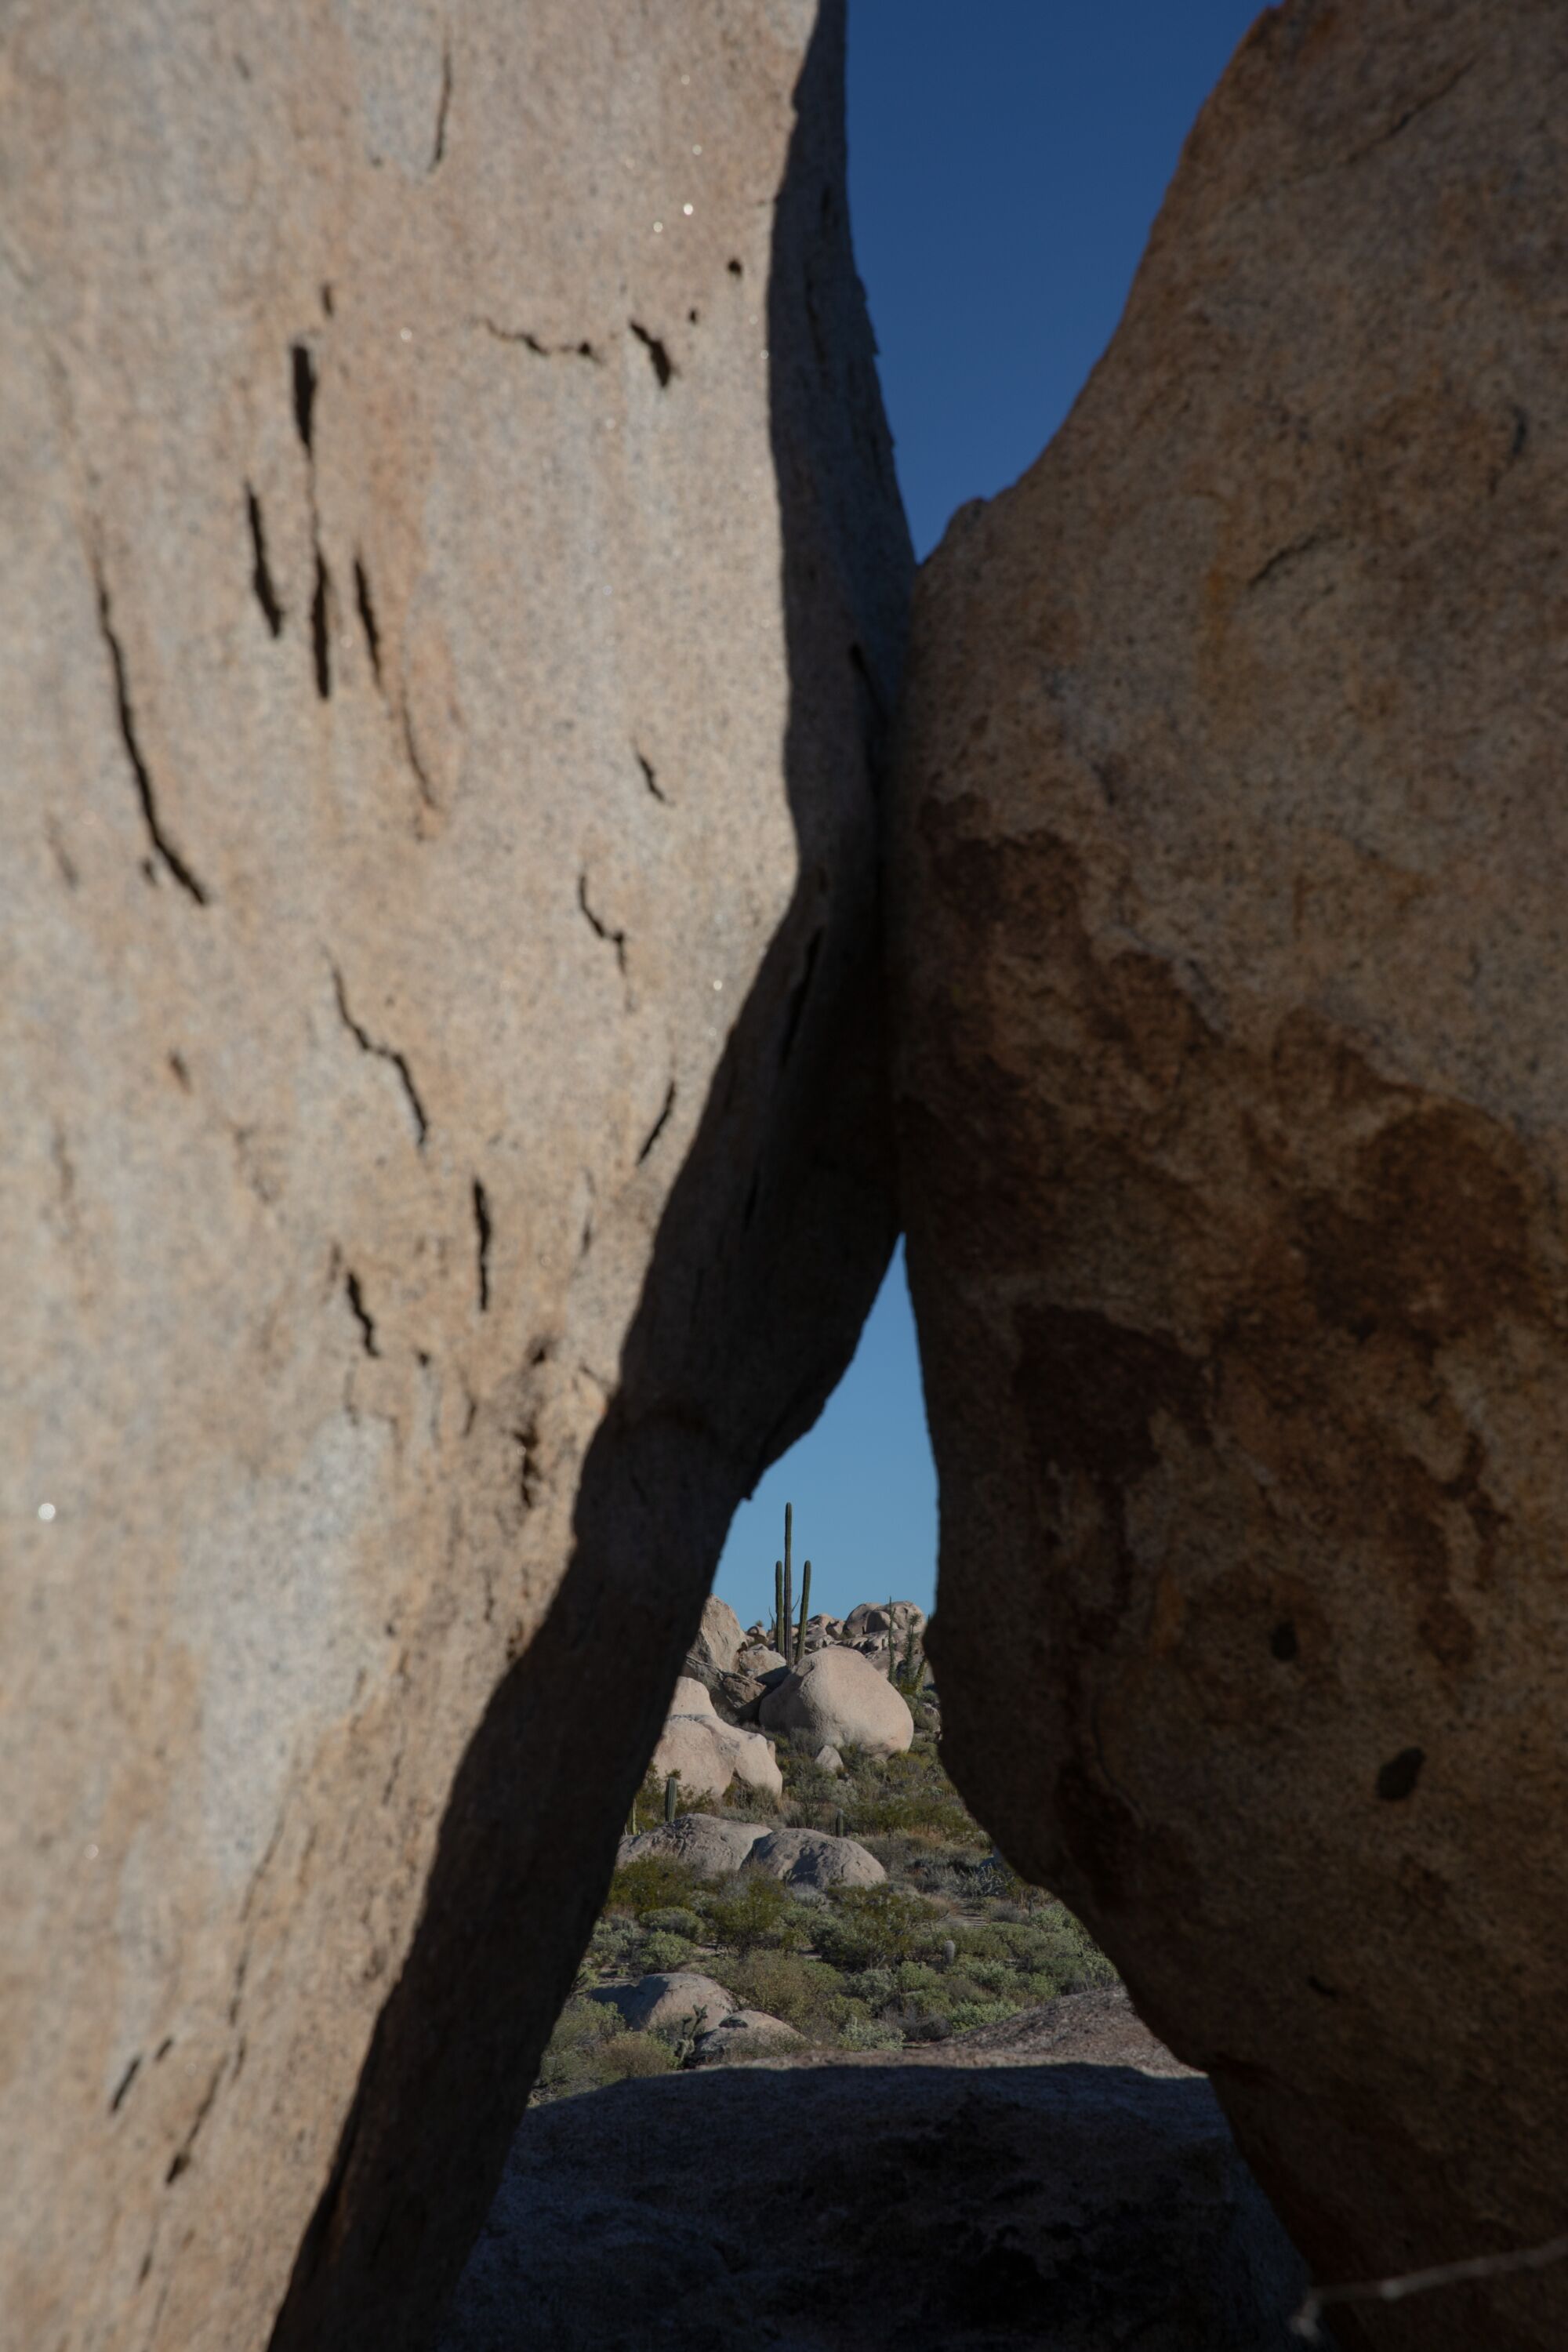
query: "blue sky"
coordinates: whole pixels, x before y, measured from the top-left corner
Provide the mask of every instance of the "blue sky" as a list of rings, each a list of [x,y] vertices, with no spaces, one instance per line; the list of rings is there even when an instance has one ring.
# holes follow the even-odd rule
[[[1225,0],[849,0],[849,195],[856,249],[879,347],[882,386],[917,554],[928,554],[958,504],[994,493],[1028,467],[1058,426],[1110,338],[1187,131],[1258,8]],[[786,1496],[795,1503],[796,1556],[814,1559],[813,1604],[841,1615],[858,1600],[897,1596],[931,1606],[936,1564],[936,1493],[900,1249],[848,1371],[816,1424],[766,1476],[735,1517],[714,1587],[747,1622],[769,1612]]]

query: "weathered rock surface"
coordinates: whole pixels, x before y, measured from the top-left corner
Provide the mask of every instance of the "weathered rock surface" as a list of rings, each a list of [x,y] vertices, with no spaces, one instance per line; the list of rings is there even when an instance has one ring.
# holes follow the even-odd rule
[[[776,1797],[783,1793],[783,1777],[771,1744],[761,1732],[731,1726],[718,1717],[701,1685],[688,1682],[685,1688],[700,1692],[705,1705],[699,1710],[670,1713],[653,1752],[652,1769],[660,1776],[678,1775],[687,1794],[721,1796],[735,1780]]]
[[[668,1856],[708,1877],[723,1877],[740,1869],[755,1843],[767,1833],[765,1823],[726,1820],[701,1814],[682,1814],[672,1823],[659,1823],[656,1828],[620,1842],[616,1866],[633,1860]]]
[[[701,1622],[688,1662],[700,1672],[704,1667],[721,1676],[731,1672],[745,1638],[734,1609],[717,1596],[710,1596],[704,1603]]]
[[[634,2083],[552,2104],[530,2113],[515,2140],[502,2189],[455,2299],[439,2352],[715,2352],[767,2342],[798,2352],[890,2352],[914,2345],[954,2352],[1099,2352],[1136,2343],[1142,2352],[1289,2352],[1287,2317],[1301,2294],[1300,2263],[1239,2158],[1208,2084],[1120,2067],[1050,2063],[969,2071],[955,2065],[714,2069]]]
[[[886,1676],[856,1650],[831,1646],[809,1656],[768,1690],[759,1707],[759,1719],[767,1731],[804,1734],[814,1751],[817,1745],[857,1746],[869,1755],[884,1757],[909,1749],[913,1735],[913,1720],[908,1705]]]
[[[843,1622],[840,1639],[858,1646],[870,1637],[880,1637],[879,1644],[885,1651],[891,1628],[900,1656],[912,1633],[917,1642],[923,1634],[927,1622],[926,1613],[911,1601],[893,1601],[890,1615],[887,1603],[858,1603]]]
[[[825,1887],[834,1885],[864,1885],[882,1882],[888,1875],[882,1863],[858,1841],[802,1828],[785,1827],[766,1833],[753,1843],[745,1857],[745,1865],[796,1887]]]
[[[1568,593],[1568,185],[1553,109],[1568,71],[1568,16],[1540,0],[1448,0],[1429,8],[1291,0],[1263,15],[1193,133],[1115,340],[1056,443],[1014,490],[955,520],[919,595],[895,857],[904,1170],[911,1276],[943,1502],[941,1601],[932,1639],[953,1776],[1014,1862],[1080,1911],[1163,2036],[1211,2074],[1251,2158],[1321,2273],[1360,2276],[1548,2238],[1568,2210],[1568,1869],[1563,1559],[1568,1540],[1568,1260],[1559,1204],[1568,1169],[1568,806],[1561,784],[1568,703],[1560,619]],[[1346,2340],[1436,2352],[1568,2342],[1566,2267],[1362,2313]]]
[[[752,2008],[734,2009],[698,2038],[689,2062],[695,2067],[750,2063],[776,2055],[780,2051],[803,2040],[797,2030],[785,2021]]]
[[[4,1512],[0,2338],[12,2347],[232,2352],[276,2350],[421,2347],[484,2209],[687,1649],[734,1501],[810,1418],[847,1358],[891,1240],[872,982],[876,737],[895,688],[908,559],[844,213],[837,4],[671,0],[637,16],[566,0],[244,8],[21,0],[5,11],[0,598]]]
[[[708,2030],[736,2009],[734,1996],[712,1979],[694,1970],[648,1973],[633,1984],[598,1989],[589,1997],[615,2006],[630,2030],[647,2032],[695,2021],[693,2031]]]

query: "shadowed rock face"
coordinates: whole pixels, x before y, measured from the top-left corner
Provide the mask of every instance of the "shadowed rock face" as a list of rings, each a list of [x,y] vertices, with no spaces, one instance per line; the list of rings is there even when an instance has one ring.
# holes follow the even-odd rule
[[[942,1597],[932,1640],[952,1769],[1013,1861],[1080,1909],[1164,2039],[1212,2074],[1248,2154],[1321,2273],[1354,2276],[1548,2238],[1568,2205],[1568,2137],[1562,2126],[1568,1937],[1563,1556],[1568,1537],[1568,1265],[1559,1202],[1568,1166],[1567,674],[1561,657],[1568,539],[1568,184],[1558,126],[1568,74],[1568,21],[1542,0],[1407,7],[1302,0],[1263,16],[1193,133],[1116,339],[1057,442],[1015,489],[957,518],[918,591],[895,858],[901,1133],[910,1268],[942,1494]],[[1345,2340],[1438,2352],[1558,2347],[1568,2336],[1568,2269],[1366,2314]]]
[[[4,709],[5,1460],[5,2063],[0,2067],[0,2339],[137,2352],[421,2345],[485,2210],[542,2042],[596,1906],[735,1500],[814,1413],[846,1360],[892,1238],[875,977],[874,761],[898,675],[909,561],[844,215],[839,6],[787,0],[674,0],[657,8],[305,1],[278,16],[25,0],[6,14],[0,705]]]
[[[998,2066],[737,2067],[630,2084],[560,2102],[527,2116],[441,2337],[441,2352],[714,2352],[750,2343],[780,2344],[794,2352],[887,2352],[915,2344],[953,2352],[1095,2352],[1134,2342],[1148,2352],[1289,2352],[1288,2316],[1302,2292],[1299,2260],[1237,2155],[1208,2085],[1194,2078],[1161,2079],[1130,2065],[1061,2063]]]

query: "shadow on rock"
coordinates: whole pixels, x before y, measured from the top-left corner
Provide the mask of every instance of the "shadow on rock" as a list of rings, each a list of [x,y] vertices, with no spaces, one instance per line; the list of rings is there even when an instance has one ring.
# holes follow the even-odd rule
[[[775,208],[768,304],[770,426],[783,539],[781,589],[790,688],[784,776],[798,846],[798,882],[716,1069],[700,1128],[659,1224],[613,1400],[583,1465],[570,1560],[544,1623],[494,1691],[455,1776],[417,1932],[377,2025],[329,2180],[300,2248],[269,2352],[425,2352],[491,2200],[549,2033],[610,1882],[617,1839],[658,1736],[736,1503],[816,1415],[847,1365],[896,1238],[880,974],[878,808],[887,720],[898,688],[912,567],[844,208],[843,0],[825,0],[795,90],[796,123]]]
[[[1302,2266],[1235,2147],[1209,2084],[1200,2077],[1152,2076],[1131,2067],[1066,2063],[988,2069],[824,2067],[805,2073],[752,2067],[635,2082],[532,2111],[516,2137],[499,2198],[458,2289],[439,2352],[725,2352],[739,2344],[769,2344],[782,2352],[974,2352],[1026,2345],[1039,2352],[1288,2352],[1288,2318],[1305,2291]]]

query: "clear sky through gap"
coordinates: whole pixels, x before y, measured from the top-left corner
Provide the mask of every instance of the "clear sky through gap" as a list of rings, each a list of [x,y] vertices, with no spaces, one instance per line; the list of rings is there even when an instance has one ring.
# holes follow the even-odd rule
[[[879,344],[881,379],[916,553],[926,556],[957,505],[997,491],[1028,467],[1058,427],[1110,338],[1188,129],[1258,9],[1229,0],[1103,0],[1091,9],[1054,0],[849,0],[849,185],[855,247]],[[895,1595],[931,1606],[936,1566],[936,1496],[901,1247],[848,1370],[815,1427],[767,1475],[734,1519],[714,1586],[747,1622],[770,1613],[785,1496],[795,1503],[796,1558],[813,1558],[813,1605],[840,1615],[858,1601]]]

